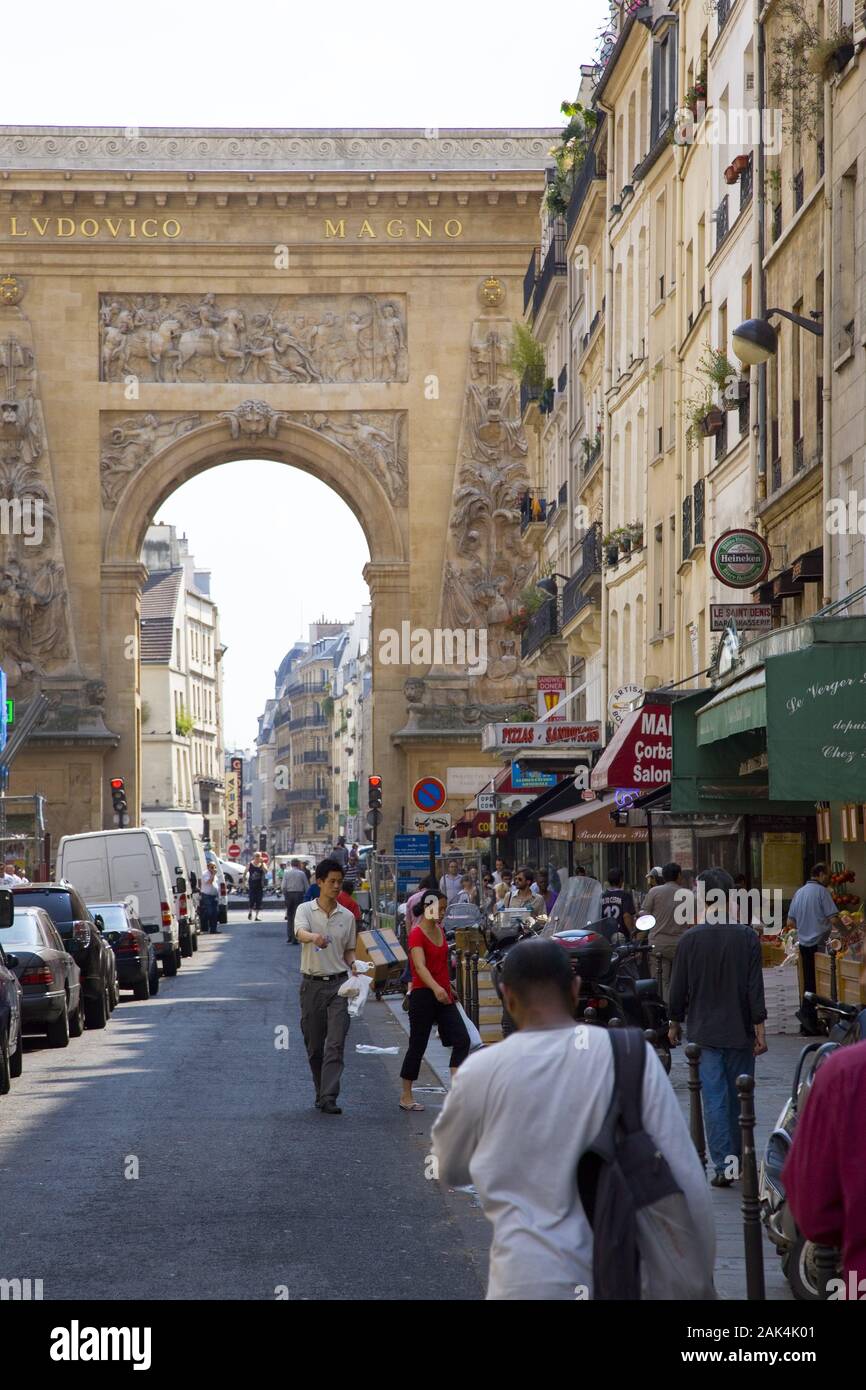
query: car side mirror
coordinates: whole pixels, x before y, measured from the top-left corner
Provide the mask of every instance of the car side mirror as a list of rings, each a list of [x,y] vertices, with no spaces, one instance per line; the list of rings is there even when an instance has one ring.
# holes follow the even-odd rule
[[[18,956],[12,953],[4,953],[7,966],[12,970],[17,969],[20,963]]]
[[[12,892],[8,889],[0,889],[0,929],[11,927],[14,920],[14,900]]]

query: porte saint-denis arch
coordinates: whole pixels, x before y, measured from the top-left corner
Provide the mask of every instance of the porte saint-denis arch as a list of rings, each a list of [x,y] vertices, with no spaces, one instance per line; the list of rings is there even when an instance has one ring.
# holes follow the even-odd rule
[[[523,281],[535,236],[552,131],[212,131],[7,128],[0,135],[0,491],[6,517],[39,499],[40,531],[5,525],[0,536],[0,660],[19,714],[38,691],[50,702],[47,718],[14,761],[9,791],[45,793],[52,835],[113,825],[107,778],[124,775],[134,822],[138,814],[141,716],[138,642],[143,536],[158,507],[182,482],[227,460],[266,457],[306,470],[329,484],[356,513],[368,543],[374,653],[374,763],[386,786],[383,842],[393,833],[417,777],[482,765],[480,727],[524,709],[531,698],[509,622],[532,565],[520,534],[518,500],[528,483],[529,446],[520,422],[519,384],[507,366],[511,325],[523,312]],[[445,640],[422,665],[407,648],[380,639],[408,629],[485,639],[486,645]]]

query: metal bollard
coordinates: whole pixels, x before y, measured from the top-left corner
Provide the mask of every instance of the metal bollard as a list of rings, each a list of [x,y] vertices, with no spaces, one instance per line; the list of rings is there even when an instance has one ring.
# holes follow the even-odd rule
[[[660,999],[664,999],[663,980],[663,958],[660,954],[656,954],[656,980]]]
[[[592,1025],[597,1022],[598,1015],[596,1009],[591,1006],[587,1006],[584,1010],[583,1019],[586,1023]]]
[[[829,1281],[839,1275],[839,1251],[830,1247],[814,1245],[814,1258],[816,1281],[820,1300],[826,1301],[828,1297],[827,1285]]]
[[[621,1028],[623,1025],[622,1020],[618,1016],[614,1015],[608,1020],[608,1028]]]
[[[470,1006],[466,1011],[477,1028],[479,1021],[479,988],[478,975],[479,955],[477,951],[470,956]]]
[[[736,1082],[740,1105],[739,1119],[741,1139],[742,1207],[747,1293],[747,1299],[751,1301],[765,1301],[765,1280],[757,1162],[754,1144],[755,1117],[754,1096],[755,1082],[753,1076],[741,1075]]]
[[[702,1102],[701,1082],[699,1069],[701,1049],[696,1043],[688,1043],[684,1049],[688,1064],[689,1118],[690,1134],[702,1167],[706,1169],[706,1146]]]
[[[458,949],[455,954],[456,968],[455,985],[457,996],[461,1004],[465,1010],[464,979],[464,954],[462,950]]]
[[[828,946],[828,952],[830,960],[830,996],[834,1004],[838,1002],[837,954],[835,946]]]

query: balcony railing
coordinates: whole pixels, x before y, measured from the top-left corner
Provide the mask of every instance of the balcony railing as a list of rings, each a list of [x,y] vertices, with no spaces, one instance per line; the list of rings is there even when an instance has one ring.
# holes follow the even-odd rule
[[[554,222],[551,239],[535,284],[533,298],[533,315],[539,314],[548,290],[556,277],[565,276],[567,272],[567,266],[565,248],[566,238],[564,221],[560,218]]]
[[[816,151],[817,153],[817,169],[819,178],[823,177],[825,172],[825,142],[822,137],[817,143]]]
[[[804,439],[801,437],[794,441],[793,460],[793,470],[795,474],[803,470],[805,465],[804,444]]]
[[[723,411],[721,428],[714,438],[714,453],[716,460],[720,459],[728,452],[728,429],[727,425],[728,417],[727,413]]]
[[[286,801],[291,804],[304,803],[316,804],[321,807],[327,805],[329,798],[327,791],[316,788],[294,788],[283,793]]]
[[[740,211],[743,210],[751,199],[753,194],[753,154],[750,153],[748,158],[749,162],[745,170],[741,173],[739,186],[740,196]]]
[[[587,438],[581,442],[582,457],[581,462],[581,474],[584,479],[595,465],[602,453],[603,443],[601,438],[598,434],[590,442]],[[583,447],[586,443],[590,444],[588,448]]]
[[[328,721],[325,715],[311,715],[296,718],[289,721],[288,727],[290,731],[311,727],[323,727],[327,725]]]
[[[538,274],[540,251],[537,247],[531,254],[529,264],[524,277],[524,314],[531,303]]]
[[[690,494],[683,499],[682,508],[682,561],[688,560],[693,547],[692,538],[692,498]]]
[[[562,367],[557,382],[557,390],[560,394],[565,392],[567,386],[568,374],[567,364]]]
[[[530,403],[540,399],[542,392],[542,388],[536,385],[530,384],[525,374],[521,381],[520,394],[520,401],[521,417],[525,414],[526,410]]]
[[[540,649],[549,639],[557,634],[559,630],[556,598],[551,597],[531,617],[521,639],[521,656],[525,659]]]
[[[532,524],[536,523],[545,524],[547,517],[547,500],[543,497],[538,497],[528,492],[520,499],[521,523],[520,529],[522,534]]]
[[[570,198],[566,216],[566,234],[570,236],[592,183],[596,177],[604,177],[598,170],[596,155],[596,149],[599,139],[599,133],[603,122],[600,121],[594,137],[594,147],[588,151],[578,175]]]
[[[284,690],[284,695],[291,698],[310,694],[324,694],[327,690],[328,686],[328,682],[324,680],[313,681],[296,680]]]
[[[782,461],[780,456],[773,459],[771,467],[771,488],[773,492],[777,491],[782,486]]]
[[[716,10],[719,33],[722,30],[728,19],[735,0],[716,0]]]
[[[782,207],[781,202],[774,204],[772,211],[772,234],[774,242],[781,237],[782,231]]]
[[[582,542],[582,558],[580,567],[569,580],[562,591],[562,621],[564,626],[586,606],[592,602],[591,583],[593,576],[600,575],[601,569],[601,523],[594,523],[589,529]]]
[[[567,481],[560,486],[557,499],[559,507],[564,507],[567,501],[568,487]]]
[[[323,750],[307,750],[301,754],[301,761],[305,764],[324,764],[328,763],[329,755],[327,751]]]
[[[804,199],[804,172],[802,168],[793,176],[794,208],[795,212],[802,207]]]
[[[693,528],[694,546],[704,545],[705,486],[705,482],[702,478],[695,482],[693,501]]]
[[[726,194],[717,210],[716,219],[716,248],[717,250],[723,243],[728,234],[730,228],[729,217],[729,198]]]

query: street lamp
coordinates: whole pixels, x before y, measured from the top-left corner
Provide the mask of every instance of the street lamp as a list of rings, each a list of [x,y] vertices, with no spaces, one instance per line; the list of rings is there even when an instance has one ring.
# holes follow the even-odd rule
[[[747,366],[763,364],[776,354],[778,346],[777,331],[769,321],[772,316],[780,316],[819,337],[823,336],[823,325],[816,321],[820,311],[814,311],[810,319],[780,308],[769,308],[762,317],[747,320],[734,330],[732,336],[733,349],[740,362]]]

